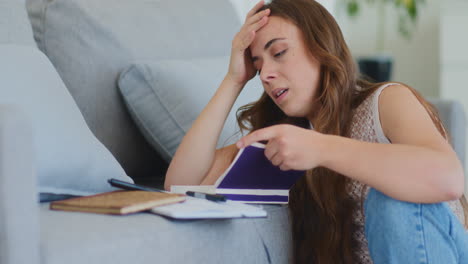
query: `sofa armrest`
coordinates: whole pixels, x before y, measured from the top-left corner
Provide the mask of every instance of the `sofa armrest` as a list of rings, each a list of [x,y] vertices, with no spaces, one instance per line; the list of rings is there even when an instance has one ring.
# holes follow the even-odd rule
[[[40,262],[39,255],[39,206],[37,200],[36,179],[33,167],[34,149],[31,128],[27,118],[15,107],[8,105],[0,105],[0,263],[5,264],[30,263],[38,264]]]
[[[436,107],[439,113],[441,119],[450,136],[450,142],[458,156],[464,167],[465,167],[465,163],[466,125],[466,120],[465,111],[463,105],[459,102],[453,100],[443,99],[430,99],[429,101]]]

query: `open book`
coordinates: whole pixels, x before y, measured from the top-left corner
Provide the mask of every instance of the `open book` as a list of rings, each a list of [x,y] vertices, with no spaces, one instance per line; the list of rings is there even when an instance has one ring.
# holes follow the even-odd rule
[[[283,204],[288,202],[289,190],[298,179],[304,175],[305,171],[283,171],[269,161],[264,154],[265,145],[260,143],[255,143],[240,150],[228,168],[218,179],[214,185],[210,186],[187,186],[177,185],[171,186],[171,192],[178,193],[184,193],[187,191],[197,191],[209,193],[223,194],[230,200],[240,201],[248,203],[264,203]]]

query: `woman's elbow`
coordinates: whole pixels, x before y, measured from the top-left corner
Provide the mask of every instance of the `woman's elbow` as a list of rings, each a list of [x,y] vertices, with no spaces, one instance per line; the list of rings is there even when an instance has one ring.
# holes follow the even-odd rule
[[[166,191],[170,191],[170,188],[172,184],[169,177],[168,178],[166,174],[166,178],[164,182],[164,188]]]
[[[178,183],[179,179],[177,176],[176,171],[174,171],[174,170],[170,165],[165,175],[164,185],[164,189],[167,191],[170,191],[172,185],[183,185]]]
[[[166,191],[170,191],[170,186],[171,186],[166,180],[164,183],[164,190]]]
[[[446,197],[448,197],[444,200],[450,201],[457,200],[461,198],[463,196],[464,192],[464,187],[461,185],[460,185],[446,191]]]
[[[451,201],[452,200],[456,200],[461,198],[464,193],[465,180],[463,168],[460,162],[457,159],[457,162],[451,166],[450,170],[448,170],[448,174],[450,175],[450,179],[446,181],[446,183],[444,192],[447,197],[447,200]]]
[[[464,180],[463,183],[457,186],[451,190],[448,194],[449,196],[449,200],[457,200],[459,199],[463,196],[464,192]]]

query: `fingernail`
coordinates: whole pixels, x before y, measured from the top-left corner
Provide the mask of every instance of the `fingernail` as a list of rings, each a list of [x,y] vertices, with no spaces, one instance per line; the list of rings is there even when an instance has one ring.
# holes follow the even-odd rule
[[[243,145],[241,141],[238,141],[236,144],[236,145],[239,149],[243,147]]]

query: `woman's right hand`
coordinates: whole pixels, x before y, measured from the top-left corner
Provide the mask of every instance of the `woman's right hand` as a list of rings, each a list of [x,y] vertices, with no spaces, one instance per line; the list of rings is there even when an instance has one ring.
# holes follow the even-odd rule
[[[267,9],[257,13],[258,10],[264,5],[264,1],[262,0],[253,7],[248,13],[244,23],[239,32],[235,36],[232,42],[232,46],[229,69],[227,77],[237,85],[243,87],[248,81],[254,77],[257,71],[253,65],[249,48],[255,37],[257,31],[267,24],[270,11],[271,10]]]

